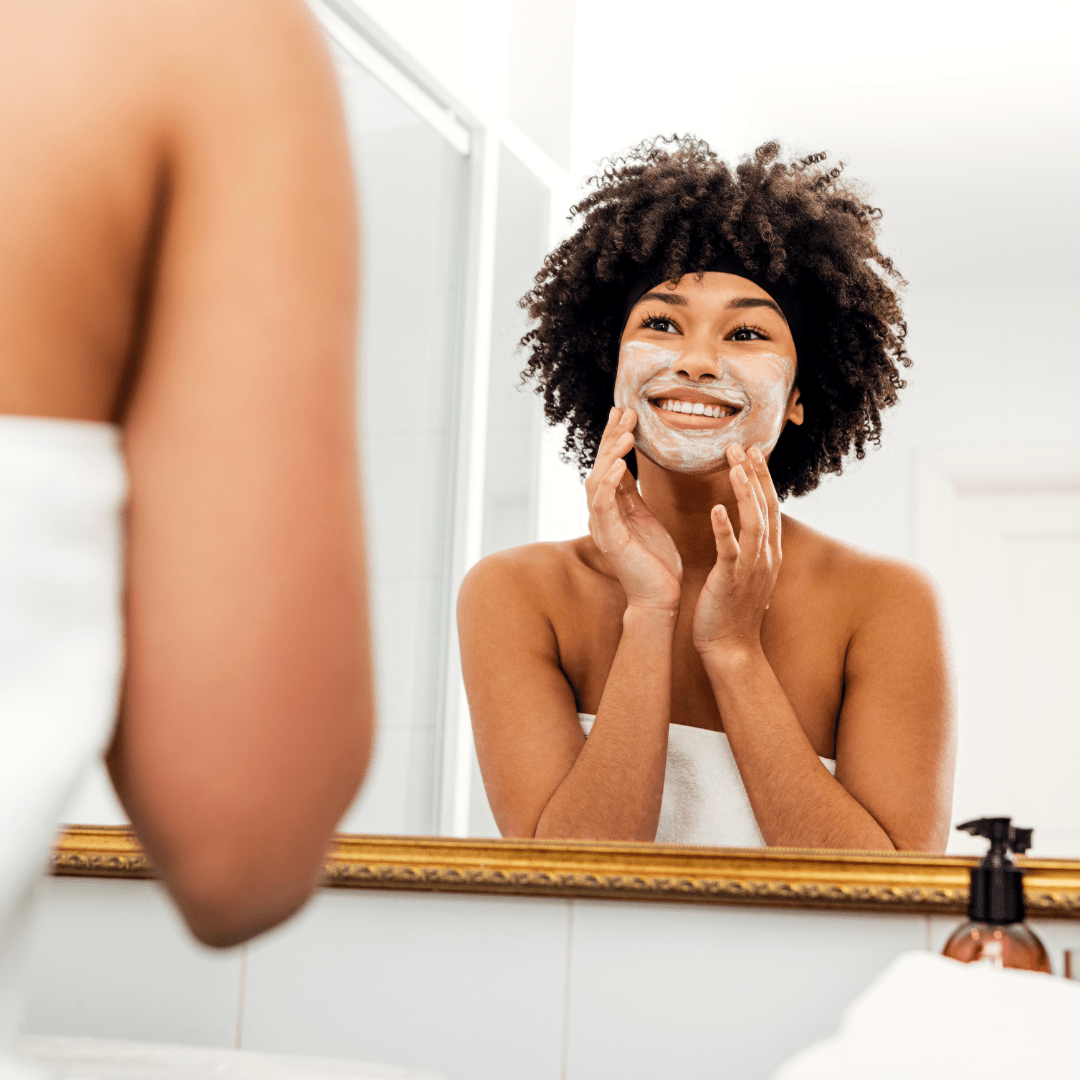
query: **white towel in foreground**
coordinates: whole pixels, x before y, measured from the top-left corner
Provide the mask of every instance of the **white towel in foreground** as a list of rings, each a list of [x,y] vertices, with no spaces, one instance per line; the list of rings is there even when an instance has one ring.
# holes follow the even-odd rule
[[[1080,1076],[1080,983],[1045,974],[996,968],[986,963],[966,964],[928,952],[904,953],[845,1011],[838,1034],[797,1054],[778,1070],[773,1080],[1048,1080],[1078,1080]]]
[[[656,839],[657,843],[669,843],[733,847],[763,847],[765,842],[755,818],[726,733],[672,723],[669,728],[667,760],[663,797]],[[588,736],[596,716],[578,713],[583,732]],[[830,773],[835,774],[836,763],[833,759],[819,758]]]
[[[127,485],[118,429],[106,424],[0,415],[0,1077],[21,1069],[8,1056],[20,1012],[23,959],[34,889],[46,868],[60,813],[91,762],[107,746],[116,714],[123,646],[121,604],[123,578],[121,513]]]

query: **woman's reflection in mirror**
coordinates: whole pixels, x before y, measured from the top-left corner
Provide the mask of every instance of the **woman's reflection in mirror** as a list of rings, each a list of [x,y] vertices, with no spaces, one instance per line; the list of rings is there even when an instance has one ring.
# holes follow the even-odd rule
[[[769,143],[731,169],[698,139],[650,141],[607,163],[575,210],[580,227],[547,258],[523,304],[536,324],[522,341],[550,423],[567,425],[566,451],[588,476],[589,536],[504,550],[481,561],[466,578],[457,603],[462,657],[479,761],[492,811],[504,836],[943,852],[948,831],[954,766],[953,694],[940,602],[926,573],[911,565],[854,548],[780,513],[781,499],[806,493],[881,436],[881,411],[895,403],[908,357],[898,291],[904,279],[876,243],[878,212],[820,155],[789,162]]]

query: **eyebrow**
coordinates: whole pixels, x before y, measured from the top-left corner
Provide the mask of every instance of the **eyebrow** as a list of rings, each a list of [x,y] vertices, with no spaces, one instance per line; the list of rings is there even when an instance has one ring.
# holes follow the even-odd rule
[[[775,302],[770,299],[762,297],[740,297],[726,304],[727,309],[749,309],[761,307],[766,307],[776,312],[786,323],[787,319],[782,310]],[[680,294],[673,292],[654,292],[643,295],[640,302],[647,300],[657,300],[673,306],[682,307],[690,306],[687,299]]]
[[[664,293],[656,292],[649,292],[642,296],[638,303],[648,300],[657,300],[675,306],[684,307],[688,307],[688,301],[681,294],[669,292]]]

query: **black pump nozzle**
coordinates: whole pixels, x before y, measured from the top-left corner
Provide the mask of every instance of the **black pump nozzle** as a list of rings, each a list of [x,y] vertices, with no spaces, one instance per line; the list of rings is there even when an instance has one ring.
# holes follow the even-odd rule
[[[1030,848],[1033,829],[1013,828],[1010,817],[976,819],[957,826],[958,830],[990,839],[990,850],[977,867],[972,868],[968,915],[972,921],[1002,924],[1022,922],[1025,914],[1022,882],[1023,871],[1008,858],[1009,850],[1021,855]]]
[[[1018,855],[1023,855],[1029,850],[1032,845],[1032,841],[1033,829],[1029,828],[1024,829],[1014,828],[1013,831],[1014,837],[1010,846],[1013,852]]]

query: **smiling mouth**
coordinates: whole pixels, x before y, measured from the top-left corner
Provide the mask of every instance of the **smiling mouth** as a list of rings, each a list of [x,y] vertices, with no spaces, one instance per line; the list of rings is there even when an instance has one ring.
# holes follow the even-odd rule
[[[700,401],[690,401],[679,398],[661,397],[649,400],[651,405],[658,410],[683,418],[705,421],[729,418],[742,411],[739,407],[720,402],[707,403]]]
[[[651,403],[669,413],[684,413],[690,416],[708,416],[712,417],[733,416],[741,410],[719,402],[714,405],[707,405],[703,402],[689,402],[681,400],[676,397],[658,397]]]

